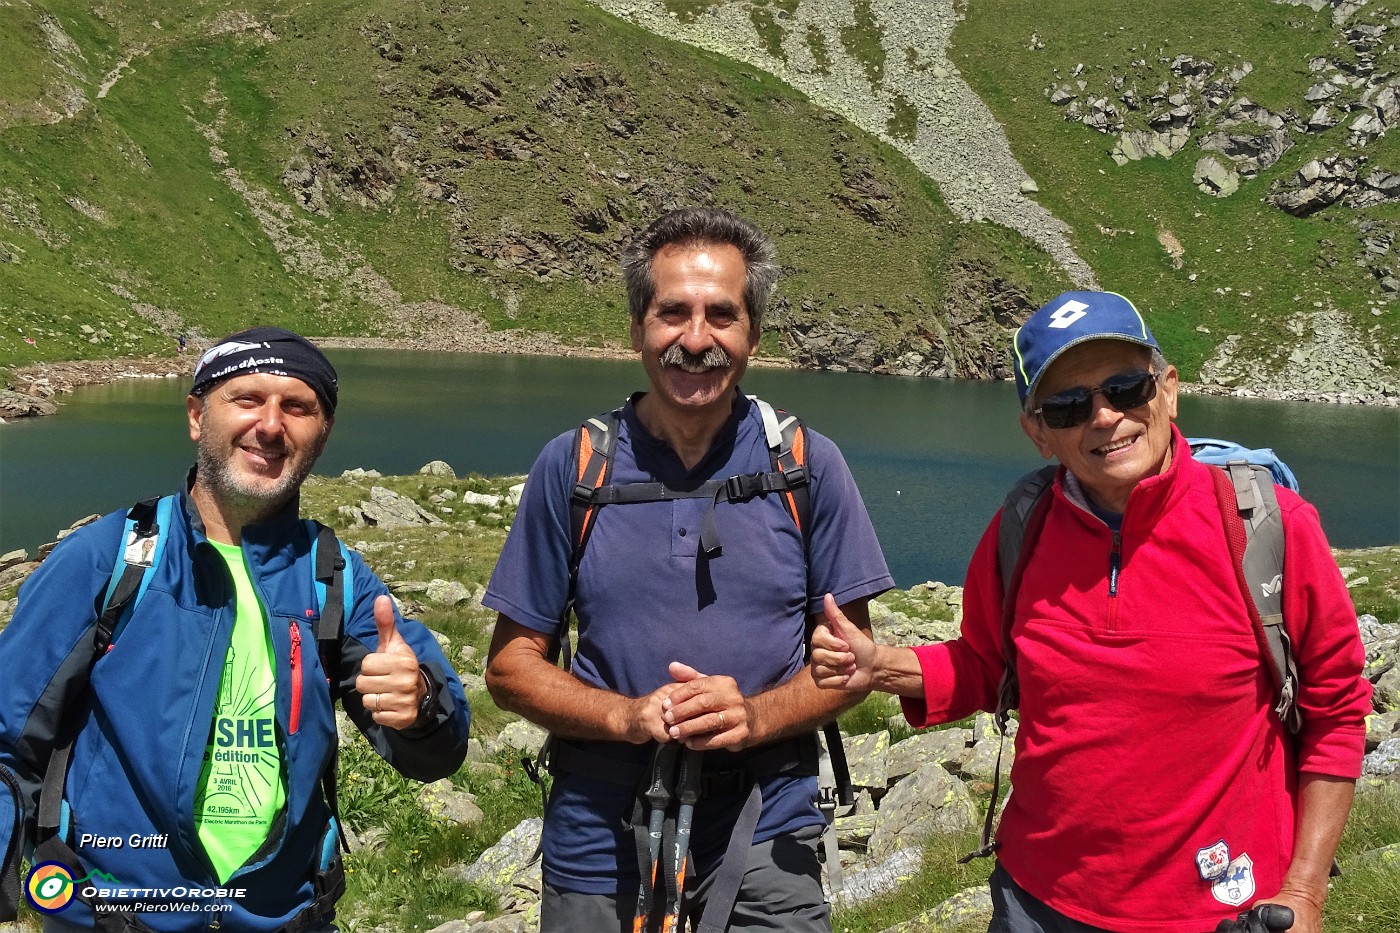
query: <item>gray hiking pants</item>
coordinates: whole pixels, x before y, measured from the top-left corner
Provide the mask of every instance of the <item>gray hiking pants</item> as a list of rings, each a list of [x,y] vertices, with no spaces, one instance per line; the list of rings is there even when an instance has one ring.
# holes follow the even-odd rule
[[[1068,918],[1032,896],[1013,881],[998,862],[989,880],[994,913],[987,933],[1109,933],[1113,932]]]
[[[748,849],[745,874],[726,930],[730,933],[757,933],[761,931],[782,931],[786,933],[831,933],[829,908],[821,887],[818,848],[824,825],[803,828]],[[576,933],[580,931],[632,933],[636,899],[635,890],[615,895],[586,894],[563,891],[544,885],[541,909],[541,933]],[[700,879],[697,887],[688,884],[683,899],[682,929],[696,929],[716,871]],[[718,924],[717,918],[706,919]]]

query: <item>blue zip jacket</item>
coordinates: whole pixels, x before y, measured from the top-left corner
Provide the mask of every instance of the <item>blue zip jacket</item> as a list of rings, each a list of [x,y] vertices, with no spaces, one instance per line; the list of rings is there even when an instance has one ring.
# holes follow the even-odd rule
[[[224,563],[208,542],[193,504],[183,491],[172,513],[165,550],[134,613],[104,656],[95,663],[64,794],[71,813],[68,837],[86,872],[103,871],[128,889],[244,889],[240,897],[199,898],[224,910],[140,913],[140,919],[157,931],[207,929],[212,921],[231,931],[277,931],[310,903],[330,820],[319,782],[338,746],[333,701],[317,649],[315,626],[320,610],[314,586],[310,538],[294,501],[271,520],[242,529],[242,546],[251,578],[267,613],[276,668],[277,735],[286,783],[286,808],[273,823],[267,842],[225,885],[220,885],[197,837],[193,814],[196,790],[212,728],[217,691],[234,621],[234,586]],[[13,620],[0,635],[0,763],[19,775],[31,830],[45,770],[64,706],[78,696],[92,655],[94,630],[126,517],[117,511],[67,536],[24,584]],[[336,696],[376,751],[405,776],[428,782],[454,774],[465,758],[470,715],[460,681],[430,632],[418,622],[397,620],[400,631],[437,687],[437,708],[424,723],[402,731],[377,726],[352,687],[362,660],[378,643],[372,603],[388,590],[352,550],[345,580],[354,593],[344,626]],[[90,928],[91,911],[75,899],[54,919]]]

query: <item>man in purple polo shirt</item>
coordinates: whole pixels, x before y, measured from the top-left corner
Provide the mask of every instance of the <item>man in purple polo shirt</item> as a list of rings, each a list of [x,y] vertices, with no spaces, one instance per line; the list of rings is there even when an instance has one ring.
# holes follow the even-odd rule
[[[837,446],[812,430],[804,432],[810,499],[809,528],[800,529],[776,492],[736,501],[707,497],[619,503],[597,508],[574,588],[578,648],[569,672],[549,661],[570,594],[571,496],[579,479],[573,429],[550,441],[531,470],[517,516],[483,602],[500,613],[487,666],[487,684],[498,704],[548,729],[558,741],[550,766],[555,778],[544,827],[542,931],[632,930],[648,855],[637,848],[646,835],[639,787],[660,743],[702,752],[704,780],[694,814],[690,869],[680,908],[693,927],[707,931],[772,929],[777,914],[788,931],[830,931],[816,850],[825,820],[816,805],[814,729],[860,700],[817,689],[804,656],[805,631],[833,605],[868,630],[867,601],[893,585],[862,500]],[[772,471],[761,408],[737,387],[759,339],[761,318],[779,272],[772,242],[756,227],[726,210],[687,208],[661,216],[628,247],[623,258],[634,350],[640,353],[650,389],[629,399],[619,421],[610,484],[650,483],[691,491],[708,481]],[[723,546],[709,551],[700,543],[707,519]],[[758,815],[750,838],[743,838],[749,811]]]

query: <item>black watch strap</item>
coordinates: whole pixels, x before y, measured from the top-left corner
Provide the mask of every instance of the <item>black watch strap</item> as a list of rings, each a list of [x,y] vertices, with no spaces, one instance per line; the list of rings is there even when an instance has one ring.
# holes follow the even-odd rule
[[[420,664],[419,673],[425,689],[423,697],[418,707],[416,725],[422,725],[433,715],[437,705],[437,689],[433,679],[425,667]]]

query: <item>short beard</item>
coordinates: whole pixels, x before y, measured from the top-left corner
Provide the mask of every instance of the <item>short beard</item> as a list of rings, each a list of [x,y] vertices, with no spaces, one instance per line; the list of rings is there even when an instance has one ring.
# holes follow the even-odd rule
[[[224,508],[239,515],[245,524],[262,520],[274,514],[296,495],[301,485],[311,472],[324,447],[328,432],[323,432],[305,458],[294,471],[286,473],[273,487],[245,486],[229,467],[232,458],[214,450],[211,444],[203,436],[197,444],[196,459],[197,466],[196,481],[207,489]]]
[[[677,342],[673,344],[659,356],[659,364],[664,367],[675,367],[692,374],[697,374],[720,369],[729,369],[732,364],[732,358],[718,345],[713,345],[701,354],[692,354]]]

